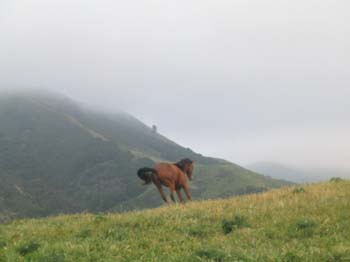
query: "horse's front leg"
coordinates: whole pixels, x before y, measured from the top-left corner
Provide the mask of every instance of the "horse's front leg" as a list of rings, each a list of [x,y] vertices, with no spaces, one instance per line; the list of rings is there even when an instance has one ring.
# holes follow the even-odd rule
[[[169,188],[171,200],[175,203],[176,202],[175,199],[174,195],[175,187],[174,185],[170,185]]]
[[[187,197],[190,202],[192,200],[188,185],[186,183],[183,187]]]
[[[161,185],[157,183],[156,182],[156,186],[163,200],[168,204],[170,203],[167,201],[166,195],[163,190]]]
[[[177,189],[176,192],[178,197],[180,201],[180,203],[184,203],[184,201],[181,194],[181,190],[180,192],[181,189]]]

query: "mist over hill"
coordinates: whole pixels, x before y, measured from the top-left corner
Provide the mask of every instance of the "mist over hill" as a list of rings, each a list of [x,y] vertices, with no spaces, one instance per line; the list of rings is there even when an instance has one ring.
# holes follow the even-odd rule
[[[72,213],[86,211],[94,212],[135,209],[161,205],[161,200],[154,187],[141,186],[141,182],[136,176],[136,169],[145,166],[151,166],[158,161],[173,162],[187,156],[196,162],[194,181],[191,185],[194,199],[206,199],[262,191],[288,184],[284,181],[272,179],[255,173],[227,161],[203,156],[166,138],[127,113],[107,113],[93,110],[59,94],[40,91],[0,94],[0,220],[16,217],[34,217],[62,213]]]
[[[350,178],[350,170],[338,168],[314,168],[298,167],[290,166],[283,164],[276,163],[270,162],[261,162],[252,164],[246,166],[246,168],[253,171],[264,175],[269,176],[275,179],[282,179],[290,181],[297,183],[303,183],[316,182],[328,180],[334,177],[339,177],[343,178],[348,179]]]

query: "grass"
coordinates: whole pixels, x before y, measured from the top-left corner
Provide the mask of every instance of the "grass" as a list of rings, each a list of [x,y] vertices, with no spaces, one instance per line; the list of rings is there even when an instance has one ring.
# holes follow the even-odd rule
[[[237,261],[350,261],[350,181],[342,180],[335,183],[331,182],[313,185],[304,185],[301,193],[296,193],[296,186],[271,191],[264,193],[238,197],[222,200],[213,200],[147,210],[120,214],[84,214],[52,217],[35,220],[17,220],[10,223],[0,225],[0,262],[40,261],[57,262],[101,261],[108,262],[148,261],[209,261],[214,262]]]

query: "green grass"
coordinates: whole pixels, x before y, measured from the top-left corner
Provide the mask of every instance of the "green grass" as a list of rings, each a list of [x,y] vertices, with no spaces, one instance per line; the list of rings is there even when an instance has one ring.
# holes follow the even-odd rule
[[[83,261],[126,261],[210,261],[214,262],[237,261],[350,261],[350,181],[341,181],[303,186],[303,192],[298,193],[295,186],[262,193],[221,200],[214,200],[190,203],[184,206],[180,205],[120,214],[84,214],[53,217],[35,220],[17,220],[10,223],[0,225],[0,261],[46,261],[50,262]]]

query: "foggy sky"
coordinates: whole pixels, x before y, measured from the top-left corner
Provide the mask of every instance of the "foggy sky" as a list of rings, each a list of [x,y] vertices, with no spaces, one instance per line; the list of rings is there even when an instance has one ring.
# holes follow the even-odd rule
[[[346,0],[294,0],[234,0],[207,1],[203,0],[187,1],[141,0],[136,1],[42,0],[0,0],[0,88],[15,88],[42,87],[57,90],[81,101],[110,110],[123,109],[150,125],[155,123],[161,133],[181,144],[205,155],[221,157],[243,165],[256,162],[269,161],[301,166],[334,167],[350,167],[350,141],[349,137],[350,93],[350,22],[349,13],[350,3]]]

